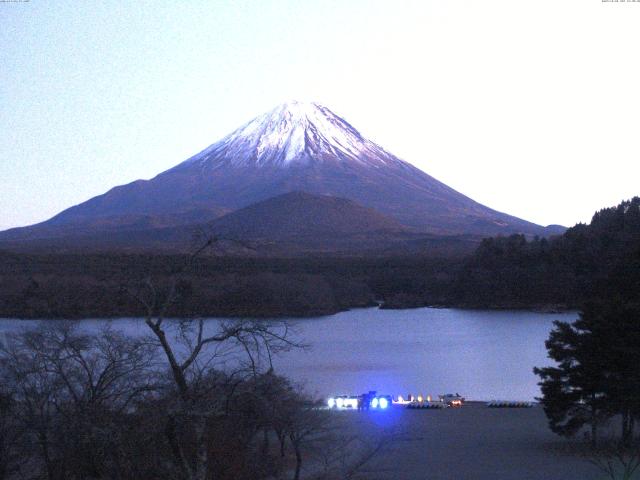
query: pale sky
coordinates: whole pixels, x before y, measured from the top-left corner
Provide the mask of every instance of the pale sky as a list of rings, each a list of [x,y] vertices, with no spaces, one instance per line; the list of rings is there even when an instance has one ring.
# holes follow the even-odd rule
[[[594,211],[640,194],[640,2],[604,2],[600,0],[430,0],[408,1],[341,0],[335,1],[57,1],[0,2],[0,229],[33,224],[121,184],[152,177],[189,157],[256,116],[289,99],[318,101],[343,117],[370,139],[459,191],[492,208],[544,225],[554,223],[568,225],[589,221]]]

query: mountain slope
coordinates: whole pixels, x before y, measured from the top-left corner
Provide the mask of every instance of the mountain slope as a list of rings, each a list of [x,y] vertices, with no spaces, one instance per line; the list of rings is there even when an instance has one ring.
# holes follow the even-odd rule
[[[407,230],[398,221],[349,200],[337,197],[321,196],[300,192],[291,192],[256,203],[220,218],[211,224],[211,231],[230,238],[279,240],[288,239],[298,239],[306,237],[325,238],[352,235],[383,233],[399,233]]]
[[[13,251],[60,253],[81,252],[177,253],[191,250],[202,243],[203,238],[212,236],[218,239],[215,245],[227,254],[238,256],[263,256],[294,257],[310,254],[320,254],[356,256],[364,254],[383,255],[399,255],[417,253],[438,257],[469,253],[480,243],[480,238],[468,236],[446,237],[412,231],[393,219],[349,200],[337,197],[314,195],[303,192],[291,192],[256,203],[228,214],[212,222],[186,224],[172,227],[150,226],[148,222],[133,222],[125,228],[101,231],[70,232],[61,236],[3,243],[3,245]]]
[[[226,215],[208,225],[207,230],[218,237],[239,240],[253,247],[253,253],[282,256],[295,256],[306,253],[356,254],[365,252],[378,254],[392,252],[405,253],[430,251],[433,255],[460,251],[470,251],[476,241],[464,239],[443,239],[439,237],[434,241],[433,235],[412,232],[397,221],[378,212],[343,198],[310,194],[303,192],[291,192],[259,202]]]
[[[460,234],[487,235],[518,233],[543,236],[551,232],[537,225],[485,207],[445,185],[363,137],[356,129],[326,108],[316,104],[292,102],[283,105],[255,119],[186,161],[150,180],[140,180],[114,188],[106,193],[62,212],[46,222],[33,226],[0,233],[0,240],[20,240],[49,238],[102,231],[113,232],[129,228],[132,222],[146,222],[154,228],[178,226],[209,220],[269,198],[295,191],[346,198],[393,218],[405,226],[429,233],[451,235]]]

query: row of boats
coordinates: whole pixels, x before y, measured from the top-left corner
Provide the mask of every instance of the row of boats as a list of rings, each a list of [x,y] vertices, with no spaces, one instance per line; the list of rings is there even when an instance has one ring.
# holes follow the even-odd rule
[[[437,400],[433,400],[430,395],[424,397],[421,395],[414,396],[410,394],[405,397],[401,396],[379,395],[374,391],[355,396],[351,396],[345,395],[329,398],[327,403],[328,409],[345,410],[385,410],[392,405],[402,405],[410,409],[438,409],[462,407],[466,399],[458,394],[449,394],[439,395]],[[534,402],[508,401],[493,400],[486,403],[487,407],[492,408],[530,408],[534,406]]]
[[[368,391],[370,392],[355,396],[344,395],[328,398],[327,405],[328,409],[347,410],[385,410],[391,405],[404,405],[408,408],[436,408],[461,407],[466,399],[458,394],[449,394],[439,395],[438,401],[432,401],[430,394],[424,398],[422,395],[414,396],[410,394],[405,398],[404,396],[378,395],[376,391]]]

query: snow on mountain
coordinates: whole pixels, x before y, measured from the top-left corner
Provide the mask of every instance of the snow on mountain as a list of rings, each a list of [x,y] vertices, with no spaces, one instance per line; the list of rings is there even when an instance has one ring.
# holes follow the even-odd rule
[[[489,208],[456,191],[407,162],[400,160],[363,136],[346,121],[318,103],[288,102],[256,118],[194,156],[149,180],[138,180],[112,189],[79,205],[69,208],[41,224],[0,233],[0,239],[22,241],[63,236],[82,232],[89,233],[106,232],[110,235],[133,228],[184,228],[188,225],[206,222],[265,200],[292,192],[343,198],[380,213],[415,231],[440,235],[468,234],[481,236],[516,233],[545,236],[556,232]]]
[[[352,161],[374,165],[385,165],[391,162],[401,162],[381,147],[363,137],[355,128],[325,107],[316,103],[292,101],[282,104],[249,122],[188,160],[183,164],[190,165],[196,163],[205,164],[212,160],[216,161],[211,167],[227,165],[238,167],[251,165],[260,166],[279,166],[284,167],[298,163],[307,164],[332,158],[333,160]]]

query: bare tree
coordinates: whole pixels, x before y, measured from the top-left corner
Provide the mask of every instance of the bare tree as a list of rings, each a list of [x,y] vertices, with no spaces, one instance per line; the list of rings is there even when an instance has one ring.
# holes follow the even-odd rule
[[[355,480],[361,478],[371,478],[373,473],[380,473],[379,469],[372,468],[371,464],[375,459],[384,454],[388,447],[404,437],[402,433],[392,428],[383,429],[366,436],[354,434],[349,426],[334,425],[330,421],[325,427],[325,434],[318,438],[313,454],[319,459],[321,468],[317,474],[312,476],[316,480]]]
[[[298,399],[289,413],[287,430],[289,439],[293,448],[295,456],[295,467],[293,479],[299,480],[301,472],[303,457],[303,449],[305,445],[314,441],[322,431],[326,430],[327,424],[326,412],[319,409],[317,403],[310,402],[303,397]]]
[[[18,445],[22,432],[15,418],[15,411],[16,407],[12,393],[6,390],[0,390],[0,480],[6,480],[19,471],[19,450]]]
[[[611,440],[608,442],[603,442],[599,449],[592,449],[589,453],[588,460],[605,474],[612,480],[631,480],[634,476],[635,472],[640,468],[640,446],[618,441]]]
[[[140,340],[130,339],[107,328],[96,335],[82,334],[74,323],[44,323],[35,330],[9,335],[7,344],[0,349],[3,380],[13,388],[15,418],[29,434],[27,439],[40,460],[49,479],[101,477],[107,470],[113,450],[106,447],[111,443],[115,428],[114,419],[122,417],[140,397],[154,389],[150,367],[152,357],[149,344]]]
[[[208,436],[228,413],[228,402],[224,405],[204,393],[212,386],[203,381],[212,370],[225,369],[225,360],[233,365],[232,378],[243,380],[245,376],[256,379],[260,373],[273,368],[272,357],[279,353],[302,345],[292,340],[287,322],[272,322],[242,319],[208,322],[203,318],[168,320],[167,315],[173,305],[182,299],[186,276],[196,268],[197,260],[208,248],[219,245],[221,238],[208,237],[186,260],[184,265],[172,274],[170,279],[162,286],[155,280],[149,277],[130,292],[146,312],[144,320],[152,333],[165,357],[178,398],[167,416],[166,437],[184,478],[191,480],[205,479],[208,474],[208,467],[213,461],[207,440]]]
[[[172,306],[187,295],[186,272],[195,266],[198,255],[217,241],[211,239],[163,282],[150,277],[128,290],[144,308],[148,336],[129,338],[115,329],[107,328],[90,334],[80,325],[67,322],[47,322],[34,330],[10,335],[6,344],[0,345],[0,378],[7,391],[0,392],[0,480],[9,475],[52,480],[162,478],[181,480],[232,480],[278,478],[287,473],[300,480],[305,459],[324,456],[335,463],[331,440],[337,438],[331,429],[330,414],[298,388],[274,372],[273,358],[282,352],[305,346],[295,340],[288,323],[241,319],[208,321],[202,318],[168,319]],[[377,451],[369,442],[353,438],[349,444],[357,454],[343,458],[336,478],[353,478]],[[317,463],[305,463],[305,471],[314,475],[322,470]]]
[[[28,342],[27,333],[10,335],[6,343],[2,345],[1,355],[2,377],[3,383],[12,387],[13,399],[16,403],[14,411],[15,419],[28,434],[22,447],[24,451],[32,455],[34,464],[40,462],[45,475],[50,480],[60,478],[60,473],[56,465],[56,453],[51,450],[54,443],[51,437],[54,430],[56,403],[55,397],[58,383],[51,373],[41,366]],[[39,469],[40,465],[30,465],[29,467]]]

